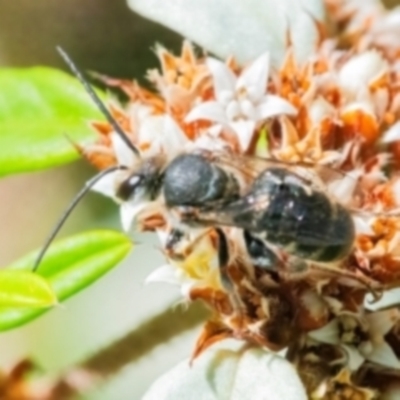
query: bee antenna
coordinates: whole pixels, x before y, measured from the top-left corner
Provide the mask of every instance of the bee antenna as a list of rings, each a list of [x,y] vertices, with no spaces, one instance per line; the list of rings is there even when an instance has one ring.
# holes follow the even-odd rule
[[[86,79],[81,71],[64,50],[59,46],[55,47],[61,56],[72,72],[78,79],[81,83],[93,101],[104,116],[111,125],[115,131],[125,143],[133,152],[136,156],[140,157],[140,152],[133,144],[127,135],[116,120],[111,114],[104,104],[100,98]]]
[[[50,234],[41,250],[36,259],[32,269],[33,272],[37,271],[40,264],[49,247],[60,230],[63,226],[69,216],[81,200],[98,181],[106,175],[113,172],[117,170],[123,170],[127,167],[119,166],[114,166],[102,171],[95,176],[90,180],[85,185],[74,198],[69,205],[55,226]]]

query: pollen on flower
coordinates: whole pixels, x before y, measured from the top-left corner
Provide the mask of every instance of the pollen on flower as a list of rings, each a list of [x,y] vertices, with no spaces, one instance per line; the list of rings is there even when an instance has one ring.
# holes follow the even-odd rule
[[[128,231],[133,227],[158,232],[166,264],[151,273],[147,282],[162,281],[178,285],[185,300],[201,299],[214,311],[213,318],[205,327],[193,353],[195,357],[218,340],[232,336],[272,350],[287,349],[287,357],[296,367],[308,393],[314,399],[346,398],[375,399],[389,390],[389,383],[400,381],[400,316],[396,308],[379,310],[365,301],[368,293],[377,301],[388,290],[400,286],[400,177],[398,156],[400,147],[399,36],[400,19],[398,10],[388,11],[375,1],[326,1],[337,36],[327,36],[328,29],[320,29],[321,37],[308,61],[298,62],[289,44],[283,64],[272,67],[267,51],[245,65],[238,65],[233,58],[223,61],[197,53],[189,42],[184,42],[181,54],[177,56],[160,46],[155,48],[161,68],[150,71],[147,76],[155,91],[141,88],[138,83],[103,77],[105,82],[124,91],[130,99],[124,110],[114,106],[110,109],[137,151],[137,155],[105,122],[92,122],[98,134],[98,142],[79,148],[82,154],[99,169],[119,165],[121,169],[107,175],[95,185],[93,189],[115,199],[120,206],[123,228]]]

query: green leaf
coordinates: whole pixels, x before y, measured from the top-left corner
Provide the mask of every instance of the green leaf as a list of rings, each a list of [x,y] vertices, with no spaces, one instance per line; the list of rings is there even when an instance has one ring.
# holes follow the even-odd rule
[[[4,307],[29,307],[27,308],[48,307],[57,304],[57,299],[49,283],[42,277],[30,271],[6,270],[0,270],[0,309]]]
[[[269,153],[268,148],[268,131],[266,127],[263,127],[260,132],[258,139],[256,143],[256,147],[255,152],[258,157],[268,157]]]
[[[0,69],[0,176],[15,173],[32,171],[61,165],[76,160],[80,156],[68,138],[79,143],[86,140],[93,140],[95,135],[88,125],[88,119],[103,119],[101,114],[77,80],[64,72],[44,67],[21,69]]]
[[[62,301],[70,297],[94,282],[114,267],[128,254],[132,247],[131,240],[120,232],[105,230],[90,231],[63,239],[53,244],[40,265],[37,273],[48,281],[53,288],[58,300]],[[32,320],[47,311],[40,309],[0,310],[0,332],[17,327]],[[31,270],[38,253],[38,251],[28,255],[9,266],[9,270],[24,271]]]

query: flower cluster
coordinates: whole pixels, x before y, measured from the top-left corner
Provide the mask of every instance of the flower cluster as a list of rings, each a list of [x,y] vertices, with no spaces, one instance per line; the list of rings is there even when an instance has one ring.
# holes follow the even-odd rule
[[[123,168],[107,175],[93,188],[120,203],[122,225],[127,232],[134,227],[158,233],[167,264],[150,273],[147,281],[164,281],[179,285],[186,300],[202,299],[214,310],[213,319],[207,322],[194,350],[194,358],[212,344],[224,338],[235,337],[275,350],[287,349],[286,357],[297,367],[307,391],[313,399],[333,399],[336,392],[343,391],[343,398],[375,399],[387,390],[394,390],[400,379],[400,312],[395,308],[378,310],[365,300],[371,292],[375,299],[400,285],[400,126],[400,112],[398,11],[388,12],[357,0],[349,2],[327,1],[338,29],[347,47],[322,33],[314,52],[305,63],[298,63],[289,44],[283,64],[273,69],[267,52],[244,67],[238,65],[233,58],[223,61],[197,54],[190,43],[184,42],[181,55],[175,56],[162,47],[156,49],[162,69],[149,71],[148,78],[156,90],[149,91],[132,82],[103,77],[105,82],[124,91],[130,99],[125,109],[109,106],[113,115],[138,151],[136,155],[107,123],[94,122],[93,126],[99,134],[98,142],[80,149],[83,155],[100,170],[117,164]],[[351,213],[356,234],[349,254],[334,264],[304,260],[299,272],[283,249],[275,247],[276,265],[264,267],[253,263],[249,257],[240,227],[215,223],[200,227],[183,223],[173,208],[167,206],[163,195],[140,189],[133,195],[124,196],[124,185],[136,186],[143,177],[134,173],[154,167],[162,172],[178,155],[199,152],[211,154],[210,161],[234,171],[245,190],[269,159],[308,177],[311,189],[323,192],[335,204],[339,204]],[[223,266],[219,251],[221,230],[225,236],[228,255]]]

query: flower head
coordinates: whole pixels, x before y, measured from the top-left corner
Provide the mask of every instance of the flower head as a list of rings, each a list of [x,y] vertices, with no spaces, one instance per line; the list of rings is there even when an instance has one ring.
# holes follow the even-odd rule
[[[334,319],[322,328],[309,333],[309,337],[324,343],[341,345],[346,352],[348,357],[348,366],[351,371],[357,371],[366,359],[367,360],[389,368],[400,369],[400,362],[391,346],[386,342],[385,337],[398,321],[400,316],[398,310],[394,309],[391,310],[374,312],[367,314],[363,318],[353,314],[343,313]]]
[[[230,58],[225,62],[212,58],[197,57],[189,44],[185,43],[181,55],[175,56],[160,46],[157,50],[162,70],[148,74],[158,92],[153,94],[136,88],[125,111],[116,115],[141,156],[136,156],[108,126],[96,123],[101,138],[98,143],[82,151],[91,160],[101,160],[101,167],[118,165],[124,168],[102,178],[94,188],[120,203],[123,226],[128,231],[135,216],[139,227],[158,232],[166,264],[151,273],[147,282],[162,281],[178,285],[185,300],[203,299],[214,311],[212,321],[207,324],[196,346],[194,357],[222,338],[233,337],[276,351],[287,348],[287,357],[295,365],[307,391],[323,396],[339,385],[362,399],[382,392],[382,375],[400,375],[400,351],[399,314],[397,310],[372,310],[365,298],[371,292],[375,299],[389,288],[400,286],[400,134],[399,45],[392,40],[398,18],[396,13],[386,11],[374,1],[354,1],[327,2],[334,11],[332,15],[346,42],[327,37],[321,23],[319,40],[308,60],[299,61],[289,39],[283,63],[270,71],[269,54],[264,52],[243,68]],[[205,205],[197,200],[169,202],[164,187],[170,162],[194,152],[215,172],[196,183],[206,188]],[[283,202],[288,191],[293,195],[282,213],[268,213],[272,194],[263,187],[261,200],[254,194],[264,183],[257,178],[268,169],[277,169],[290,177],[272,182]],[[136,184],[142,167],[156,164],[159,192],[155,195],[143,189],[121,199],[122,183]],[[344,235],[349,239],[342,257],[329,260],[318,258],[319,248],[334,249]],[[279,236],[293,210],[301,214],[287,224],[295,227],[284,237]],[[321,210],[307,227],[306,207]],[[173,179],[193,177],[188,163]],[[213,198],[221,182],[229,182],[223,196]],[[379,377],[371,385],[361,375]],[[348,236],[341,225],[341,216],[345,216]],[[308,247],[316,248],[311,257],[306,256]],[[383,26],[390,19],[392,28]]]

